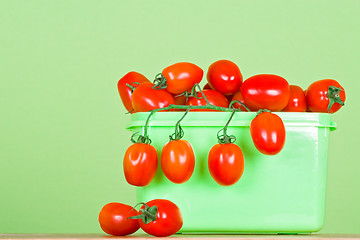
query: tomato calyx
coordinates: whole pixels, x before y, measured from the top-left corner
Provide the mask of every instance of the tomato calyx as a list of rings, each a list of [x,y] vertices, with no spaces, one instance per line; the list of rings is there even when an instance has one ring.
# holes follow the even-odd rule
[[[236,141],[236,137],[233,135],[228,135],[227,132],[227,128],[236,111],[235,109],[234,109],[229,119],[224,127],[225,128],[220,129],[217,134],[218,142],[221,144],[225,144],[232,143]]]
[[[166,89],[167,87],[167,80],[163,75],[162,73],[158,73],[155,77],[154,81],[153,82],[154,84],[153,89]]]
[[[154,206],[149,207],[146,203],[138,203],[134,208],[138,205],[141,204],[145,207],[144,209],[140,209],[141,214],[135,216],[129,217],[127,218],[130,219],[140,219],[144,222],[143,223],[147,224],[156,220],[157,219],[157,215],[158,207],[154,205]]]
[[[328,88],[327,96],[329,100],[329,103],[327,109],[327,110],[329,114],[330,110],[334,103],[338,103],[342,106],[344,106],[344,102],[341,99],[339,95],[340,91],[344,91],[340,87],[330,86]]]
[[[131,142],[136,143],[152,144],[150,143],[152,142],[151,139],[148,137],[150,136],[144,135],[139,135],[135,141],[135,136],[139,134],[137,131],[136,133],[134,133],[131,137]]]
[[[258,111],[256,115],[257,116],[262,113],[266,112],[270,112],[271,114],[271,111],[267,109],[262,109],[258,110]]]

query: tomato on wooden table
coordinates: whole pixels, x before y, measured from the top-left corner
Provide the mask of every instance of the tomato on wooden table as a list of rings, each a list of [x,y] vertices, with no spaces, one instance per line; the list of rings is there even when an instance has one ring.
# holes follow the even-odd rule
[[[332,113],[337,112],[344,104],[346,97],[344,88],[335,80],[331,79],[323,79],[313,83],[307,88],[306,93],[306,97],[309,111],[315,112]]]
[[[133,71],[132,71],[123,76],[118,82],[117,85],[118,91],[121,98],[123,104],[127,110],[128,112],[133,113],[135,112],[133,108],[131,100],[131,96],[133,91],[127,84],[128,84],[135,88],[136,87],[140,84],[144,82],[150,82],[145,76],[137,72]]]
[[[158,162],[158,158],[156,150],[152,145],[145,143],[134,143],[126,150],[123,161],[123,168],[125,177],[127,182],[132,185],[137,186],[145,186],[149,184],[155,175],[157,170]]]
[[[191,91],[192,87],[196,84],[200,83],[203,77],[203,70],[195,64],[187,62],[179,62],[181,63],[176,63],[172,65],[165,68],[162,72],[163,77],[166,79],[166,90],[173,94],[180,94],[187,91]]]
[[[134,219],[127,219],[131,217],[138,215],[138,212],[132,207],[128,205],[116,202],[112,202],[105,205],[100,211],[98,220],[103,231],[108,234],[115,236],[123,236],[131,234],[137,231],[140,227],[138,220]]]
[[[307,104],[306,97],[302,88],[296,85],[290,85],[290,96],[289,101],[287,105],[282,111],[287,112],[306,112],[307,108]]]
[[[164,174],[171,182],[179,184],[179,183],[183,183],[189,180],[194,170],[195,164],[195,157],[193,149],[190,143],[185,140],[180,139],[178,140],[172,140],[165,144],[162,150],[161,157],[161,166]]]
[[[239,68],[236,64],[231,61],[227,60],[220,60],[211,64],[208,69],[207,75],[207,79],[209,84],[211,88],[225,95],[232,95],[240,89],[243,79],[242,75]]]
[[[164,199],[155,199],[148,202],[142,206],[140,210],[141,214],[132,218],[138,218],[141,229],[145,232],[151,235],[159,237],[164,237],[172,235],[179,231],[183,225],[183,221],[181,212],[178,206],[174,203],[168,200]]]
[[[228,107],[229,103],[226,97],[222,94],[214,90],[203,90],[203,92],[205,96],[208,100],[210,104],[221,107]],[[207,103],[201,92],[198,92],[196,96],[198,97],[189,97],[187,104],[187,105],[192,106],[202,106],[207,105]],[[215,110],[201,109],[192,109],[189,111],[213,111]]]
[[[209,152],[208,159],[208,168],[211,175],[214,180],[220,185],[225,186],[229,186],[235,184],[241,177],[243,173],[244,169],[244,157],[242,152],[239,146],[233,143],[227,143],[223,144],[219,143],[214,145]]]
[[[251,121],[250,126],[250,133],[255,146],[261,153],[268,155],[275,155],[279,153],[283,149],[285,142],[286,133],[285,131],[285,127],[281,118],[277,115],[270,112],[261,112]]]
[[[132,105],[136,112],[145,112],[160,108],[168,107],[170,104],[174,104],[175,103],[173,95],[168,92],[164,89],[155,89],[153,88],[154,84],[152,83],[147,83],[147,82],[139,85],[133,92],[131,97],[132,103]]]
[[[241,92],[246,102],[248,107],[252,110],[256,111],[260,109],[267,109],[271,111],[280,111],[285,108],[289,101],[290,95],[290,88],[287,80],[277,75],[269,74],[260,74],[251,77],[244,81],[241,88]]]

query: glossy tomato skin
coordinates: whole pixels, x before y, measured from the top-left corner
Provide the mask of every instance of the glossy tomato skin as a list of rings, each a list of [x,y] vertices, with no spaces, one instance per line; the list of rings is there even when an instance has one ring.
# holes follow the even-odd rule
[[[222,94],[214,90],[203,90],[203,92],[205,96],[208,100],[210,104],[221,107],[228,107],[229,103],[226,97]],[[198,92],[197,95],[198,99],[194,97],[190,97],[188,100],[187,105],[192,106],[202,106],[207,105],[207,103],[201,92]],[[194,109],[190,111],[215,111],[213,110],[204,110]]]
[[[127,219],[130,217],[138,215],[138,213],[135,209],[128,205],[116,202],[112,202],[105,205],[100,211],[98,221],[99,219],[100,226],[105,233],[115,236],[123,236],[131,234],[137,231],[140,227],[138,220],[134,219]]]
[[[142,83],[134,90],[131,97],[132,103],[132,105],[136,112],[145,112],[160,108],[168,107],[171,104],[175,104],[174,98],[173,95],[168,92],[164,89],[153,89],[154,84],[152,83]]]
[[[157,153],[155,149],[152,145],[143,143],[133,143],[126,151],[124,157],[123,164],[124,174],[127,182],[132,185],[137,186],[145,186],[149,184],[155,175],[157,169],[158,163],[158,158]]]
[[[276,155],[282,150],[285,143],[285,135],[286,137],[285,127],[282,120],[278,115],[268,112],[262,112],[255,117],[251,122],[250,127],[250,131],[252,139],[256,148],[262,153],[268,155]]]
[[[138,85],[132,83],[136,82],[140,84],[144,82],[150,82],[145,76],[137,72],[133,71],[131,71],[125,75],[118,81],[117,86],[120,97],[123,103],[128,112],[134,113],[134,112],[131,100],[132,91],[131,88],[125,84],[129,84],[133,86],[133,87],[137,87]]]
[[[208,82],[212,89],[216,90],[225,95],[232,95],[240,89],[243,79],[242,75],[238,66],[234,62],[227,60],[220,60],[213,63],[209,66],[207,74],[207,78]]]
[[[302,88],[296,85],[290,85],[290,96],[289,101],[287,105],[282,111],[287,112],[306,112],[307,108],[307,104],[306,99],[304,92]]]
[[[165,144],[162,150],[161,157],[161,166],[164,174],[171,182],[179,184],[182,183],[187,182],[190,178],[194,171],[195,163],[195,157],[193,149],[191,145],[188,141],[180,139],[181,140],[173,140]]]
[[[162,71],[163,76],[167,79],[167,91],[173,94],[180,94],[186,91],[190,91],[195,83],[200,83],[203,77],[203,70],[196,65],[188,62],[180,62],[167,67]]]
[[[276,75],[270,74],[260,74],[251,77],[244,81],[241,88],[241,92],[247,104],[250,109],[256,111],[260,109],[267,109],[271,111],[280,111],[285,108],[289,101],[290,95],[290,87],[286,79]]]
[[[147,224],[143,223],[143,221],[139,219],[140,226],[142,230],[151,235],[159,237],[164,237],[172,235],[179,231],[183,225],[183,221],[182,216],[180,210],[176,204],[168,200],[162,199],[156,199],[145,203],[150,207],[157,206],[158,210],[156,215],[157,219]],[[141,208],[144,209],[144,206]]]
[[[327,96],[329,86],[332,86],[340,88],[344,91],[339,92],[340,99],[344,102],[345,102],[346,97],[344,89],[336,80],[330,79],[324,79],[312,83],[307,89],[306,92],[306,97],[309,111],[314,112],[318,112],[327,113],[328,111],[329,98]],[[329,113],[333,113],[338,111],[341,107],[342,106],[338,103],[334,103],[332,107],[330,109]]]
[[[213,179],[220,185],[225,186],[229,186],[235,184],[241,177],[243,173],[244,169],[244,157],[242,152],[239,146],[235,144],[231,143],[220,144],[220,143],[213,146],[209,152],[208,159],[208,165],[209,171]]]

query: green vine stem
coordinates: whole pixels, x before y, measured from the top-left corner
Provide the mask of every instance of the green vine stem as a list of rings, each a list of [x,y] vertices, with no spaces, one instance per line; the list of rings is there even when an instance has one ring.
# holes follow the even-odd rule
[[[191,105],[186,111],[183,116],[179,119],[175,126],[175,132],[171,135],[169,137],[171,142],[173,140],[178,140],[182,139],[183,135],[184,137],[184,132],[180,124],[180,123],[185,117],[190,110],[191,109]]]
[[[230,117],[224,127],[225,128],[220,129],[217,134],[218,142],[221,144],[225,144],[232,143],[236,141],[236,137],[233,135],[229,135],[227,134],[227,130],[228,126],[234,115],[236,111],[234,108]],[[220,135],[221,131],[223,133]]]
[[[225,112],[233,111],[234,112],[242,112],[241,109],[235,109],[232,105],[237,102],[243,106],[250,112],[250,109],[249,109],[239,101],[235,100],[231,102],[228,108],[216,106],[210,103],[204,94],[199,84],[195,84],[193,87],[189,96],[197,96],[196,88],[198,88],[201,93],[203,97],[207,103],[208,104],[200,106],[186,105],[179,105],[171,104],[167,107],[155,109],[151,111],[150,112],[146,120],[143,130],[143,135],[140,135],[136,141],[134,138],[135,133],[131,138],[131,141],[136,142],[147,143],[151,143],[151,139],[149,137],[148,133],[149,123],[151,118],[154,114],[155,113],[159,111],[169,111],[175,109],[185,109],[187,110],[185,114],[183,116],[178,122],[179,123],[177,129],[176,127],[174,139],[178,139],[177,138],[181,139],[181,130],[180,122],[186,115],[190,109],[205,110],[213,110]],[[186,96],[187,96],[185,92],[184,94]]]
[[[155,77],[154,82],[153,80],[154,86],[151,88],[156,89],[166,89],[167,87],[167,79],[164,77],[162,73],[158,73]]]
[[[344,102],[341,99],[339,95],[341,90],[342,91],[344,90],[339,87],[331,86],[329,86],[328,89],[327,96],[329,100],[328,108],[327,109],[327,110],[329,114],[330,110],[334,103],[338,103],[342,106],[344,106]]]
[[[238,100],[232,100],[229,105],[229,108],[233,108],[233,105],[236,103],[240,104],[242,106],[249,112],[251,112],[251,111],[245,104]]]

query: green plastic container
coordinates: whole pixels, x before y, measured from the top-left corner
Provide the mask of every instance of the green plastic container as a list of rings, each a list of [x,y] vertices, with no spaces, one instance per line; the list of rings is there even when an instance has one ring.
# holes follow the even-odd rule
[[[235,114],[228,128],[228,134],[236,135],[237,139],[235,143],[239,145],[244,153],[245,165],[243,176],[236,184],[227,187],[218,185],[212,178],[208,170],[207,161],[209,151],[213,145],[217,144],[217,133],[226,123],[232,112],[189,112],[181,123],[185,134],[183,139],[188,140],[192,145],[195,152],[196,160],[194,173],[188,182],[181,184],[174,184],[167,179],[162,172],[160,162],[156,176],[147,187],[137,187],[137,202],[144,202],[158,198],[169,199],[178,205],[182,213],[184,222],[180,233],[308,233],[320,230],[324,222],[329,132],[337,127],[335,123],[331,122],[331,115],[324,113],[289,113],[281,112],[277,113],[284,122],[286,130],[286,142],[282,151],[274,156],[263,155],[255,148],[250,135],[249,126],[252,119],[256,116],[256,112],[241,112]],[[174,132],[174,126],[184,113],[180,112],[157,112],[151,118],[148,132],[154,146],[157,150],[160,157],[162,147],[169,139],[169,135]],[[128,129],[134,132],[142,132],[145,121],[149,113],[136,113],[131,115],[131,121]]]

